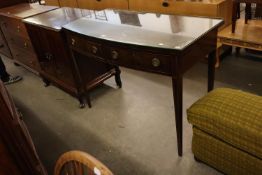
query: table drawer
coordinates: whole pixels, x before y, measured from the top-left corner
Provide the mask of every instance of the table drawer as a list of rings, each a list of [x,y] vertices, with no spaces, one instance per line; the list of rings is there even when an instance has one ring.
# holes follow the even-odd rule
[[[148,52],[143,52],[135,51],[134,53],[134,57],[136,64],[137,68],[139,69],[148,71],[153,72],[167,74],[171,74],[171,62],[172,56]]]
[[[3,31],[4,35],[6,35],[6,33],[13,33],[18,35],[21,36],[25,37],[29,39],[29,37],[26,29],[25,26],[20,19],[15,19],[1,16],[0,21],[1,19],[1,23],[0,23],[2,31]]]
[[[111,46],[107,47],[105,47],[105,56],[104,56],[110,63],[115,64],[122,66],[129,67],[134,67],[135,65],[134,59],[133,56],[133,52],[127,48],[116,46],[109,47]]]
[[[81,38],[81,36],[74,35],[70,35],[69,38],[69,40],[71,47],[75,48],[84,52],[87,52],[96,56],[102,56],[102,48],[100,44],[98,43],[94,43],[90,41],[83,38]]]

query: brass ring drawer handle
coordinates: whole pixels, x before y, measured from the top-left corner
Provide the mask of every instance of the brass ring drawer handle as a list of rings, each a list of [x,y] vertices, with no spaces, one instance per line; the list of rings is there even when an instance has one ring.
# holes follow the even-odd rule
[[[97,53],[98,49],[96,46],[92,46],[92,53],[95,54]]]
[[[164,0],[162,3],[163,8],[164,7],[168,7],[169,5],[168,0]]]
[[[157,58],[153,58],[152,61],[152,66],[155,67],[159,67],[161,64],[160,60]]]
[[[76,42],[75,39],[72,38],[71,41],[71,43],[74,47]]]
[[[118,53],[117,51],[112,51],[112,57],[114,60],[118,59],[119,54]]]

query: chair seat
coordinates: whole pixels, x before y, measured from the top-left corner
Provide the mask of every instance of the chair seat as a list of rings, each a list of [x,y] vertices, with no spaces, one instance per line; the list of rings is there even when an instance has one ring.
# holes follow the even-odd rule
[[[248,93],[237,90],[230,89],[226,88],[221,88],[213,91],[206,96],[201,99],[191,106],[188,110],[188,121],[195,127],[229,144],[234,147],[242,150],[258,158],[262,159],[262,97],[258,96]]]

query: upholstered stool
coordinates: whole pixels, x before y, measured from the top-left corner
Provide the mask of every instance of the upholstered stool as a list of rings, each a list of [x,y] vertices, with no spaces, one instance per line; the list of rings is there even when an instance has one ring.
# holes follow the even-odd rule
[[[253,174],[258,175],[262,175],[262,97],[237,90],[222,88],[213,91],[203,98],[198,101],[190,107],[187,112],[188,114],[188,120],[193,126],[193,131],[192,150],[195,158],[209,165],[226,174],[247,175]]]

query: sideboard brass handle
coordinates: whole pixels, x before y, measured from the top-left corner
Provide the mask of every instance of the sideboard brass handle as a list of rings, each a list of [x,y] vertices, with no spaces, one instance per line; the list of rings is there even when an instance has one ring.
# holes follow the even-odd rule
[[[161,63],[159,59],[158,58],[154,58],[153,57],[152,62],[153,67],[159,67]]]
[[[20,25],[18,25],[17,28],[17,32],[20,32]]]
[[[164,0],[162,3],[163,8],[164,7],[168,7],[169,5],[168,0]]]
[[[24,42],[24,48],[27,48],[28,46],[27,42]]]
[[[93,54],[96,54],[98,50],[99,49],[95,46],[92,46],[92,50]]]
[[[74,46],[76,42],[75,39],[72,38],[71,40],[71,44]]]
[[[119,55],[117,51],[112,51],[112,58],[116,60],[117,58],[118,60],[118,55]]]

